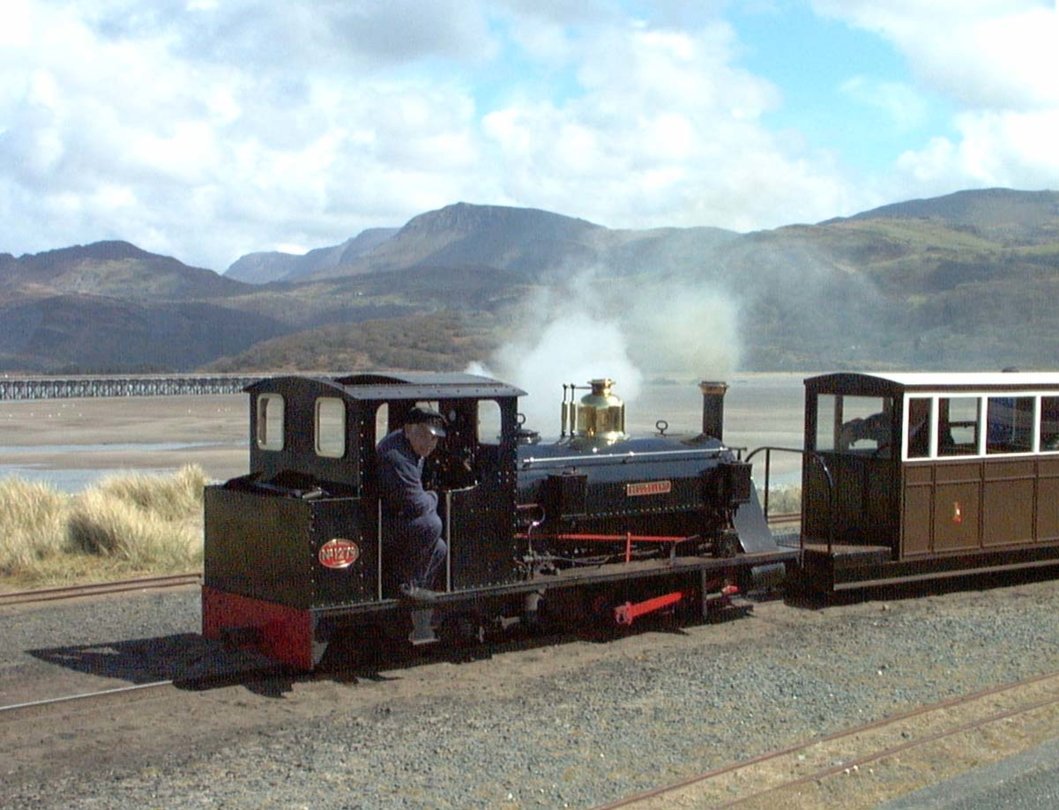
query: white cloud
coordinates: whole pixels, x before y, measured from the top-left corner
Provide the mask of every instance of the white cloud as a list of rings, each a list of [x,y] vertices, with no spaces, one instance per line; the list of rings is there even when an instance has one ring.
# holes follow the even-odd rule
[[[1059,140],[1059,109],[1030,113],[979,113],[963,115],[957,121],[959,139],[935,138],[924,149],[907,151],[897,162],[900,169],[928,188],[978,186],[998,186],[1032,189],[1054,186],[1059,178],[1059,157],[1054,146]]]
[[[877,33],[891,41],[905,56],[918,79],[931,88],[957,99],[969,107],[1023,109],[1059,103],[1059,87],[1054,78],[1059,72],[1059,11],[1054,4],[1033,0],[934,0],[929,3],[907,0],[815,0],[814,9]]]
[[[859,75],[846,80],[841,87],[841,91],[858,102],[882,111],[895,128],[902,132],[911,131],[926,121],[929,113],[929,103],[919,91],[905,83],[879,80]]]
[[[891,197],[924,196],[970,187],[1001,186],[1036,188],[1059,186],[1059,166],[1053,145],[1059,141],[1059,24],[1059,5],[1035,0],[943,0],[926,4],[905,0],[815,0],[815,9],[875,32],[892,42],[907,60],[910,69],[923,88],[950,101],[959,109],[950,134],[937,134],[925,144],[902,154],[888,183]],[[890,100],[892,110],[917,112],[903,92]],[[884,95],[877,102],[888,103]]]
[[[556,3],[492,6],[459,0],[291,3],[106,0],[90,3],[11,0],[0,67],[0,250],[32,251],[103,238],[122,238],[195,264],[222,269],[241,254],[288,243],[316,246],[337,243],[366,227],[401,224],[415,214],[459,200],[548,208],[613,226],[712,225],[745,228],[782,224],[795,200],[798,219],[829,215],[841,204],[842,183],[795,142],[772,136],[760,125],[761,114],[779,102],[771,84],[731,65],[738,45],[729,26],[715,22],[687,30],[663,29],[620,17],[613,7]],[[492,64],[503,39],[533,71],[523,77],[513,73],[502,104],[480,109],[475,80]]]
[[[628,23],[584,37],[578,71],[582,92],[559,105],[548,102],[516,103],[486,115],[483,128],[503,157],[505,198],[559,211],[569,210],[570,200],[577,200],[577,214],[607,225],[629,227],[708,224],[740,229],[782,224],[793,215],[801,219],[824,218],[844,206],[842,184],[823,155],[816,164],[800,150],[800,143],[772,136],[761,123],[762,116],[780,101],[773,85],[730,65],[736,45],[731,28],[719,23],[692,32],[660,30]]]

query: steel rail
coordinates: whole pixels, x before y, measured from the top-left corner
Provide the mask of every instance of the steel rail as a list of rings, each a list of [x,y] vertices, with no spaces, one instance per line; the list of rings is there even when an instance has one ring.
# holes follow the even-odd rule
[[[47,698],[15,704],[0,706],[0,717],[9,712],[14,712],[37,708],[42,708],[69,703],[84,701],[91,699],[154,689],[175,684],[173,680],[158,681],[113,688],[52,698]]]
[[[61,600],[87,596],[104,595],[139,590],[153,590],[202,583],[202,573],[188,573],[184,574],[148,577],[97,583],[0,593],[0,606]]]
[[[866,732],[882,729],[934,712],[950,710],[987,698],[1059,678],[1059,671],[991,688],[921,707],[819,738],[798,743],[708,771],[679,781],[598,806],[595,810],[614,810],[657,799],[697,785],[704,785],[717,778],[811,749],[818,746],[855,737]],[[719,805],[723,807],[731,807],[794,787],[814,782],[914,748],[1048,706],[1059,704],[1059,693],[1045,698],[1003,710],[895,745],[875,750],[863,755],[791,780],[784,781]]]

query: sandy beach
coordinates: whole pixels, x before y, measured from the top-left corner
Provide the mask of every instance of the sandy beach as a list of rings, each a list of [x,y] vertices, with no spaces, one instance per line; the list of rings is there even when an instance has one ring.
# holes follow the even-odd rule
[[[212,479],[226,479],[247,472],[247,410],[245,394],[228,395],[51,400],[0,402],[0,476],[11,474],[45,480],[48,473],[61,470],[108,471],[125,470],[163,472],[191,463],[199,464]]]

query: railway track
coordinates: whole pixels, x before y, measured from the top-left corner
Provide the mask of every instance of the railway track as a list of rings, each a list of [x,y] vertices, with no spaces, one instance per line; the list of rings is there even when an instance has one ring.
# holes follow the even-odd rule
[[[6,722],[66,707],[75,707],[80,712],[93,708],[106,707],[115,701],[140,700],[171,688],[196,691],[251,682],[261,682],[276,678],[290,678],[293,674],[283,666],[267,665],[254,668],[241,668],[187,680],[167,679],[43,698],[0,706],[0,723]]]
[[[201,584],[202,576],[199,572],[185,574],[138,578],[116,581],[68,586],[54,588],[38,589],[0,593],[0,606],[63,600],[80,597],[103,595],[133,591],[155,590],[181,586]]]
[[[1055,672],[945,701],[817,739],[779,749],[601,806],[597,810],[624,808],[700,807],[785,808],[828,806],[834,804],[866,807],[959,774],[982,763],[981,759],[963,751],[962,743],[974,734],[988,735],[996,760],[1018,753],[1022,748],[1006,749],[998,726],[1038,723],[1051,730],[1059,716],[1059,672]],[[1020,733],[1008,736],[1021,738],[1033,735]],[[852,791],[856,799],[842,793]]]
[[[83,706],[118,699],[125,699],[131,696],[141,697],[146,693],[173,686],[175,681],[169,680],[158,681],[112,688],[0,706],[0,721],[8,720],[16,716],[21,720],[25,715],[73,704]]]

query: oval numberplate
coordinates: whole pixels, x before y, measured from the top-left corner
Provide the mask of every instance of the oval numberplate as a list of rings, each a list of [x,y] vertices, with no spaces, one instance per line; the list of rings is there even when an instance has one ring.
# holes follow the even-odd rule
[[[319,562],[326,567],[336,569],[347,568],[356,562],[360,555],[360,549],[356,542],[343,538],[333,538],[320,547],[318,555]]]

